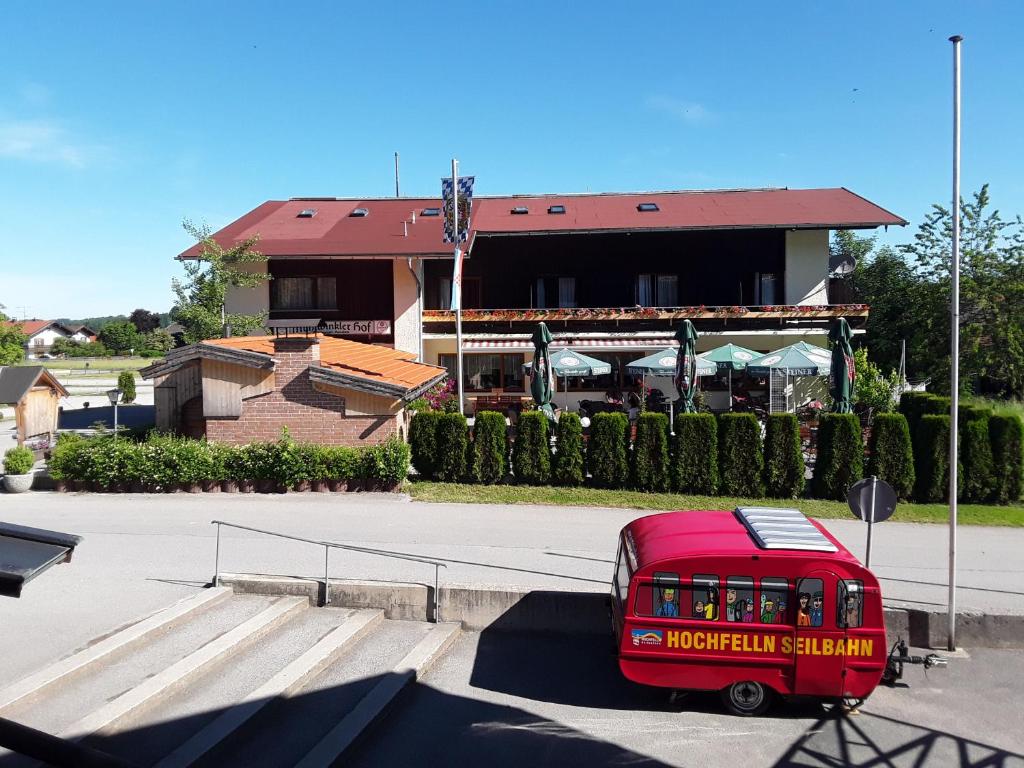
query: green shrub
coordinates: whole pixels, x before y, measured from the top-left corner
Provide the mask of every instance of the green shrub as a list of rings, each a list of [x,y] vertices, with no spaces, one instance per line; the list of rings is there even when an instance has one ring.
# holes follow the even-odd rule
[[[419,475],[426,479],[433,479],[436,470],[437,458],[437,428],[439,420],[443,415],[442,411],[423,410],[416,412],[411,421],[409,431],[409,440],[411,448],[412,464]]]
[[[962,425],[972,421],[983,420],[989,419],[993,414],[993,410],[987,407],[970,404],[961,404],[958,408],[958,423]]]
[[[814,473],[814,494],[819,498],[845,501],[849,489],[854,483],[863,478],[863,443],[860,419],[854,414],[827,413],[821,416],[819,423],[816,461]]]
[[[125,370],[120,373],[117,380],[117,388],[122,389],[122,399],[125,404],[129,404],[134,402],[136,398],[136,391],[135,376],[132,371]]]
[[[632,453],[632,484],[637,490],[653,492],[663,492],[669,489],[668,417],[664,413],[646,412],[639,415],[637,423],[637,431]]]
[[[723,495],[758,497],[763,496],[763,457],[760,425],[755,415],[751,413],[726,413],[719,416],[719,458],[720,490]]]
[[[798,498],[803,491],[805,482],[804,474],[805,469],[799,432],[799,427],[795,414],[787,413],[768,414],[764,441],[765,491],[768,496],[779,498]]]
[[[628,444],[629,422],[624,413],[597,413],[592,418],[587,460],[589,471],[596,486],[606,488],[623,488],[628,480],[629,469],[628,460]]]
[[[548,432],[548,417],[541,411],[522,412],[517,423],[516,437],[513,447],[512,456],[513,472],[518,482],[535,485],[546,484],[551,480],[551,456]]]
[[[1020,499],[1022,490],[1022,478],[1024,478],[1024,421],[1018,415],[994,415],[989,421],[989,430],[993,462],[994,481],[993,485],[992,500],[1000,504],[1014,503]]]
[[[900,499],[909,499],[913,491],[915,479],[914,457],[909,427],[906,417],[902,413],[877,414],[872,427],[869,456],[868,475],[875,476],[891,485]]]
[[[387,486],[394,486],[404,482],[408,475],[410,463],[410,448],[405,442],[396,437],[392,437],[382,443],[363,449],[361,465],[363,478],[378,482]]]
[[[916,475],[914,496],[917,502],[941,502],[948,498],[949,466],[950,416],[930,414],[921,417],[914,439],[915,476]]]
[[[33,453],[30,449],[23,447],[16,447],[11,449],[5,454],[3,464],[5,474],[16,475],[24,475],[30,473],[35,462],[35,458]]]
[[[719,483],[718,460],[718,425],[714,416],[709,413],[680,413],[675,418],[675,434],[671,462],[671,485],[676,492],[710,495],[717,493]]]
[[[964,501],[978,503],[986,502],[994,495],[996,482],[992,451],[989,433],[989,418],[983,414],[974,414],[973,418],[959,425],[960,460],[963,468],[962,479],[958,478],[960,496]]]
[[[457,482],[463,480],[467,472],[466,459],[468,440],[466,417],[458,413],[443,413],[437,421],[436,440],[436,461],[434,472],[435,479],[445,482]]]
[[[556,451],[554,458],[554,482],[560,485],[573,487],[583,485],[585,474],[581,420],[577,413],[569,412],[562,412],[559,418],[557,434]]]
[[[303,459],[305,475],[307,480],[322,482],[331,479],[328,462],[329,453],[326,446],[311,443],[301,445],[300,449]]]
[[[501,483],[507,472],[507,458],[508,452],[507,429],[505,418],[501,413],[490,411],[478,412],[475,418],[472,451],[473,476],[476,481],[488,484]]]
[[[949,415],[951,407],[951,398],[926,392],[904,392],[900,398],[899,412],[907,418],[912,440],[915,440],[917,424],[924,415]]]
[[[87,446],[87,441],[77,434],[71,433],[63,433],[58,435],[56,444],[52,450],[48,463],[48,470],[53,479],[62,481],[83,479],[79,476],[78,469],[80,465],[82,455]]]
[[[327,475],[326,479],[345,482],[358,478],[360,471],[360,454],[359,449],[343,446],[324,446],[324,454],[325,470]]]

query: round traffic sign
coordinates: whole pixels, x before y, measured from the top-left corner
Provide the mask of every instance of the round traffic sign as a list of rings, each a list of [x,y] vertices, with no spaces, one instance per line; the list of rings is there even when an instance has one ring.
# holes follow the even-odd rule
[[[849,489],[847,496],[848,503],[854,516],[866,522],[877,523],[885,521],[893,515],[897,504],[897,496],[893,488],[886,482],[875,477],[861,479]]]

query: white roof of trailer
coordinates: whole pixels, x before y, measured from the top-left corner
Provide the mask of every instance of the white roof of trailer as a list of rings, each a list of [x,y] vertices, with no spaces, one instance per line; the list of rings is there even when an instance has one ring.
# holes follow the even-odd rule
[[[837,547],[814,526],[803,513],[796,509],[760,507],[740,507],[735,510],[736,516],[744,525],[760,548],[770,550],[785,550],[837,552]]]

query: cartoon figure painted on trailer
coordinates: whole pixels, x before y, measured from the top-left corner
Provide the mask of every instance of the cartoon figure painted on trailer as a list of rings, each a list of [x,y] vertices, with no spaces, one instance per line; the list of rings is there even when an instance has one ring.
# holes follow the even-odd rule
[[[811,605],[810,616],[810,626],[815,627],[821,627],[823,623],[823,592],[815,592]]]
[[[693,612],[693,618],[706,618],[705,611],[705,607],[703,601],[697,600],[694,605]]]
[[[742,603],[737,601],[737,589],[729,587],[726,591],[726,620],[732,622],[742,620]]]
[[[715,620],[717,617],[717,601],[718,603],[717,591],[709,589],[707,593],[707,598],[704,604],[704,618],[711,620]]]
[[[811,595],[806,592],[800,592],[798,596],[797,626],[811,626],[811,612],[810,608],[811,600]]]
[[[665,588],[661,590],[661,603],[657,609],[656,615],[660,617],[678,617],[679,613],[679,609],[676,600],[676,590],[673,588]]]
[[[753,600],[746,600],[743,605],[742,620],[749,623],[754,622],[754,604]]]
[[[775,623],[776,619],[776,605],[774,600],[772,597],[762,594],[762,610],[760,619],[762,623]]]
[[[860,614],[860,608],[858,599],[855,594],[848,594],[846,600],[846,605],[845,624],[849,627],[858,627],[861,625]]]

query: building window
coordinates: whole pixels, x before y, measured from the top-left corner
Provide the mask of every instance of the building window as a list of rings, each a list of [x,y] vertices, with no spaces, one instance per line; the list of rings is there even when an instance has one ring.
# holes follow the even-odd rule
[[[657,280],[657,306],[662,307],[674,307],[678,305],[678,275],[658,275]]]
[[[576,282],[574,277],[558,277],[558,308],[576,308],[576,296],[575,292]]]
[[[450,309],[452,298],[452,279],[449,277],[441,277],[438,282],[439,286],[438,301],[438,307],[441,309]]]
[[[524,379],[522,370],[523,358],[522,354],[513,353],[509,354],[463,354],[464,376],[464,389],[469,392],[485,392],[494,389],[501,389],[514,392],[524,390]],[[457,354],[439,354],[437,363],[447,369],[450,378],[457,379]]]
[[[513,355],[503,355],[503,375],[502,386],[505,391],[524,391],[523,360],[521,355]]]
[[[774,273],[756,273],[756,279],[755,290],[757,294],[755,298],[756,305],[767,306],[771,306],[780,303],[781,293],[779,289],[779,276]]]
[[[534,293],[534,307],[539,308],[573,308],[577,307],[576,290],[576,278],[569,276],[558,276],[556,277],[540,277],[536,279]]]
[[[271,310],[298,310],[337,309],[336,277],[279,277],[271,280]]]
[[[669,275],[639,274],[636,279],[636,294],[635,298],[637,305],[645,307],[673,307],[678,305],[678,275]]]

